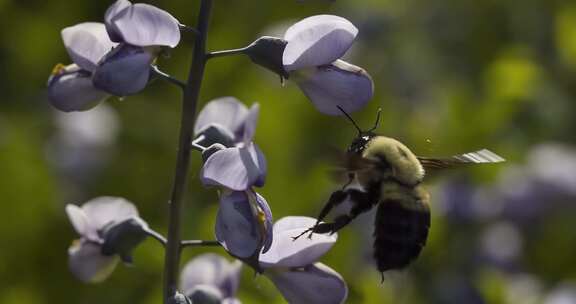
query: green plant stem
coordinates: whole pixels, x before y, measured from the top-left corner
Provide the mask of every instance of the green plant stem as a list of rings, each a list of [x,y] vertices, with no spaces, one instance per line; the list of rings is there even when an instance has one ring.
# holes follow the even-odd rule
[[[233,55],[240,55],[245,53],[247,49],[246,47],[244,48],[235,49],[218,51],[211,52],[207,54],[207,58],[209,59],[217,57],[221,57]]]
[[[177,86],[182,89],[184,89],[186,85],[187,84],[183,82],[160,70],[156,65],[151,65],[151,70],[153,74],[160,78],[164,79],[164,80]]]
[[[159,233],[149,228],[147,229],[145,229],[144,232],[149,236],[155,239],[156,240],[165,247],[167,242],[165,238]]]
[[[178,153],[173,186],[171,196],[169,203],[169,224],[165,256],[164,275],[164,303],[168,304],[169,302],[177,293],[180,261],[181,244],[181,232],[182,202],[186,187],[190,160],[190,144],[192,140],[197,104],[204,72],[206,60],[206,43],[208,28],[212,7],[212,0],[201,0],[200,10],[197,23],[198,34],[195,40],[192,63],[190,68],[188,80],[184,89],[182,108]]]

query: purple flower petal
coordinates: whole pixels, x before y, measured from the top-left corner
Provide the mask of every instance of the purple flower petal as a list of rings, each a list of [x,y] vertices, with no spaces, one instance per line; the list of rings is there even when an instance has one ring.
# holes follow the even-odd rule
[[[239,261],[230,262],[222,256],[216,254],[208,253],[196,257],[186,264],[181,274],[181,288],[187,296],[191,290],[200,285],[209,285],[216,286],[220,291],[224,297],[231,297],[235,295],[238,288],[242,263]]]
[[[328,115],[343,115],[336,106],[340,106],[348,113],[354,112],[364,107],[373,95],[373,83],[371,78],[363,69],[340,60],[339,60],[330,65],[321,66],[316,69],[313,74],[300,78],[302,79],[295,78],[298,85],[319,111]]]
[[[145,88],[148,82],[150,75],[150,65],[154,59],[154,55],[144,49],[125,44],[122,44],[111,52],[100,62],[93,75],[93,82],[94,86],[102,90],[117,96],[122,96],[131,95],[139,92]]]
[[[124,42],[136,46],[167,46],[173,48],[179,43],[180,39],[179,21],[165,11],[151,5],[140,3],[125,7],[118,11],[117,8],[123,8],[124,3],[113,9],[107,16],[107,26],[109,31],[116,34],[111,35],[116,39],[120,38]]]
[[[60,70],[55,72],[48,81],[48,97],[52,106],[61,111],[67,112],[78,111],[84,111],[89,110],[108,97],[110,95],[98,89],[93,86],[91,77],[86,71],[81,71],[77,65],[73,64],[65,67]]]
[[[222,97],[213,100],[207,103],[198,115],[194,128],[194,134],[198,135],[210,126],[218,126],[223,129],[227,130],[232,134],[236,135],[243,126],[245,122],[248,112],[247,107],[234,97]]]
[[[69,267],[72,273],[80,280],[86,283],[96,283],[101,282],[107,278],[113,271],[117,264],[119,259],[115,256],[105,256],[101,254],[101,247],[96,244],[88,242],[79,242],[72,245],[69,249]]]
[[[292,238],[301,234],[301,233],[315,224],[316,220],[308,217],[291,216],[280,219],[274,226],[274,237],[272,245],[269,251],[261,255],[259,260],[260,264],[263,268],[276,267],[300,267],[311,264],[316,262],[333,246],[337,239],[337,234],[328,235],[324,234],[314,234],[310,240],[306,235],[301,237],[294,241]]]
[[[216,152],[207,159],[202,169],[201,176],[202,182],[206,185],[213,185],[222,186],[235,191],[243,191],[253,186],[261,186],[265,183],[266,169],[266,162],[263,153],[255,144],[252,143],[245,147],[237,147],[224,149]]]
[[[259,104],[256,103],[252,105],[245,118],[243,126],[243,132],[242,141],[245,145],[253,141],[256,129],[257,122],[259,114]]]
[[[346,283],[340,275],[332,269],[321,263],[317,263],[301,269],[293,269],[288,271],[278,270],[265,272],[265,274],[275,285],[288,303],[310,303],[325,304],[344,303],[348,294],[348,289]]]
[[[273,218],[271,210],[267,202],[264,197],[254,191],[255,194],[256,202],[259,208],[262,213],[259,216],[259,220],[262,221],[261,225],[263,225],[266,232],[266,234],[262,250],[262,253],[266,253],[271,247],[273,240],[274,236],[273,231],[274,230],[273,223]]]
[[[95,198],[87,202],[81,207],[89,221],[91,226],[96,227],[96,229],[101,229],[105,226],[111,223],[118,223],[131,218],[138,217],[138,212],[134,204],[120,197],[110,197],[104,196]]]
[[[245,192],[234,192],[227,194],[222,194],[220,200],[220,206],[216,220],[215,234],[217,239],[226,250],[234,256],[241,258],[247,258],[253,256],[261,247],[261,242],[262,238],[258,223],[247,195]]]
[[[92,22],[87,22],[68,27],[63,29],[61,33],[62,38],[67,51],[73,62],[85,70],[90,71],[94,70],[99,60],[116,45],[108,37],[104,24]]]
[[[112,22],[113,18],[117,16],[119,12],[131,6],[133,4],[129,1],[125,0],[117,0],[114,4],[109,7],[106,11],[104,19],[105,21],[106,29],[111,40],[115,42],[122,42],[122,38],[120,33],[117,33],[114,27]]]
[[[284,38],[288,42],[283,54],[283,60],[284,68],[288,71],[304,68],[329,64],[342,57],[351,46],[358,32],[357,28],[347,20],[341,17],[330,15],[318,15],[304,19],[290,27],[287,31]]]

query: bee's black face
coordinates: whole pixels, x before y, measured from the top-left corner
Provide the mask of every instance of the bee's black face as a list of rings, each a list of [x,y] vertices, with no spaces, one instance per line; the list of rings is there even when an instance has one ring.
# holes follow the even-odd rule
[[[366,147],[368,143],[372,138],[376,136],[374,133],[370,132],[363,132],[360,134],[354,139],[348,149],[348,152],[361,154]]]

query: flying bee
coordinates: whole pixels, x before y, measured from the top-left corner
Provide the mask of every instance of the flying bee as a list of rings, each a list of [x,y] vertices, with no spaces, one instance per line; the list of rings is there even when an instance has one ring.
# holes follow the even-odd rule
[[[344,156],[344,168],[348,175],[348,182],[339,190],[333,192],[319,214],[316,224],[292,239],[296,239],[309,232],[309,238],[314,233],[334,233],[346,226],[359,215],[378,205],[375,220],[373,254],[378,270],[383,274],[386,270],[402,270],[418,257],[427,240],[430,223],[430,196],[422,185],[426,170],[444,169],[464,164],[497,163],[505,160],[487,149],[445,158],[418,157],[403,144],[395,139],[379,135],[373,132],[378,126],[380,118],[380,109],[373,129],[362,131],[355,122],[340,106],[340,111],[349,119],[358,131],[358,136],[353,140]],[[330,212],[335,207],[348,199],[352,204],[349,213],[338,216],[331,222],[321,222]],[[350,187],[353,183],[357,187]]]

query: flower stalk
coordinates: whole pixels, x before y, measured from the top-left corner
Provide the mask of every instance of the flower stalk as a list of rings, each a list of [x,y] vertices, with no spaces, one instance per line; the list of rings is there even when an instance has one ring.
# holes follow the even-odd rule
[[[177,293],[181,246],[181,230],[182,202],[187,182],[187,177],[189,169],[191,151],[190,147],[195,119],[196,109],[205,67],[206,59],[206,44],[208,28],[212,7],[212,0],[202,0],[201,4],[196,28],[198,32],[196,36],[193,52],[193,58],[189,73],[189,77],[183,92],[183,100],[178,152],[173,186],[171,196],[169,203],[169,225],[165,257],[164,288],[164,302],[167,304]]]

